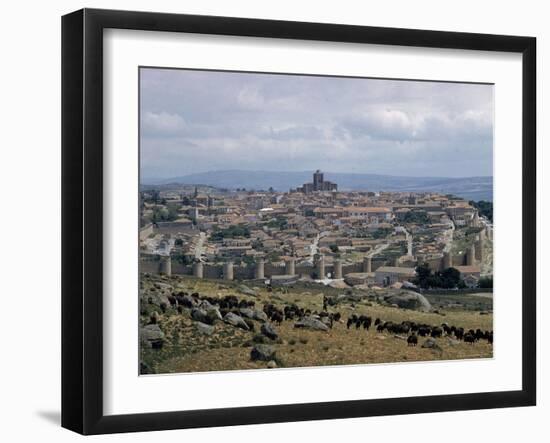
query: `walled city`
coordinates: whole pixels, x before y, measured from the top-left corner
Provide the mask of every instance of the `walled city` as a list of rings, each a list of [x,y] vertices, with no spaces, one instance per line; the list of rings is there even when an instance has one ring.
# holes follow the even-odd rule
[[[259,346],[270,346],[276,343],[252,343],[246,333],[262,327],[260,336],[281,339],[283,320],[292,320],[286,341],[297,341],[292,332],[325,329],[314,322],[322,323],[332,333],[335,324],[343,330],[377,327],[415,345],[421,328],[429,328],[430,341],[439,338],[437,328],[452,341],[464,340],[464,328],[478,340],[485,339],[491,347],[481,353],[465,348],[420,355],[412,345],[407,360],[492,356],[493,219],[484,202],[471,202],[456,196],[418,192],[366,192],[340,190],[319,171],[314,172],[312,182],[284,192],[275,190],[220,189],[205,185],[179,185],[143,188],[140,193],[140,273],[143,373],[259,367],[258,361],[269,362],[270,367],[395,361],[394,348],[387,346],[375,353],[371,342],[368,356],[356,348],[350,355],[342,355],[343,344],[336,347],[336,355],[312,353],[310,358],[294,361],[289,351],[284,359],[272,356],[258,358]],[[236,363],[223,352],[228,343],[242,350],[251,347],[251,357]],[[230,340],[219,340],[219,347],[206,338],[229,326],[235,327]],[[438,349],[446,349],[450,342],[434,343]],[[465,324],[450,325],[453,316]],[[214,317],[207,315],[210,308],[218,309]],[[155,349],[165,349],[161,359]],[[173,344],[168,354],[166,342]],[[274,330],[277,322],[281,333]]]

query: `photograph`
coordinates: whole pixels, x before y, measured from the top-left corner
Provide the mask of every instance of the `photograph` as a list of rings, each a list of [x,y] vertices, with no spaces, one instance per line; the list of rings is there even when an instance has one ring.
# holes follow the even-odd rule
[[[139,305],[140,375],[155,374],[393,363],[438,360],[493,358],[493,84],[330,76],[139,67]]]

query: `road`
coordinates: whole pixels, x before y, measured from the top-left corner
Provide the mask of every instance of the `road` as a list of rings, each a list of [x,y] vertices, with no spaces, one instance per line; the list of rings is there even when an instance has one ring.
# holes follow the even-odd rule
[[[389,247],[391,243],[392,242],[387,242],[389,243],[385,243],[377,245],[374,249],[367,254],[367,257],[373,257]]]
[[[318,247],[319,240],[323,237],[324,237],[330,234],[330,232],[324,231],[317,235],[310,246],[310,256],[307,261],[308,262],[313,264],[315,256],[318,252],[319,248]]]

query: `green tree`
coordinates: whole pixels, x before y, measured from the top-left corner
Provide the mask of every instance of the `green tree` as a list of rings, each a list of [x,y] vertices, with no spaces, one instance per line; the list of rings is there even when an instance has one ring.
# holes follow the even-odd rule
[[[242,262],[250,266],[255,264],[255,260],[254,257],[250,256],[244,256],[242,260]]]
[[[480,215],[486,217],[489,221],[493,222],[493,202],[489,201],[481,200],[479,201],[469,201],[469,204],[474,207],[478,209]]]
[[[248,227],[244,225],[232,225],[227,228],[223,229],[218,229],[213,232],[210,237],[210,240],[215,241],[220,241],[226,238],[232,238],[241,237],[250,238],[250,231]]]
[[[487,276],[489,277],[484,277],[480,278],[478,284],[479,288],[483,288],[492,289],[493,287],[493,277],[491,276]]]
[[[428,216],[426,212],[424,211],[410,211],[405,214],[404,218],[404,222],[406,223],[421,224],[428,224],[430,221]]]
[[[281,230],[285,230],[288,226],[288,222],[286,218],[282,217],[277,217],[272,219],[267,223],[267,227],[273,228],[277,228]]]
[[[416,267],[416,276],[413,280],[413,283],[423,288],[429,288],[430,280],[432,276],[432,272],[427,263],[423,263]]]
[[[424,289],[433,288],[441,288],[450,289],[458,287],[461,283],[460,272],[456,269],[451,267],[445,269],[440,272],[433,273],[427,264],[425,263],[417,266],[416,271],[417,275],[412,282]]]
[[[456,268],[451,267],[441,271],[438,275],[440,279],[440,287],[449,289],[457,287],[458,283],[461,281],[460,277],[460,273]]]
[[[193,262],[192,261],[187,255],[181,254],[175,254],[171,256],[172,260],[173,260],[184,265],[189,265]]]

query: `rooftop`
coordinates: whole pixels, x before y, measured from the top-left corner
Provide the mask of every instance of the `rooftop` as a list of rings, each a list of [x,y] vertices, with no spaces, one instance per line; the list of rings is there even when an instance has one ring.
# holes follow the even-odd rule
[[[351,206],[353,207],[346,207],[345,209],[349,212],[383,212],[388,213],[392,211],[388,208],[386,207],[357,207]]]
[[[385,272],[403,274],[410,275],[414,276],[416,272],[414,268],[399,267],[391,266],[383,266],[378,268],[375,272]]]

